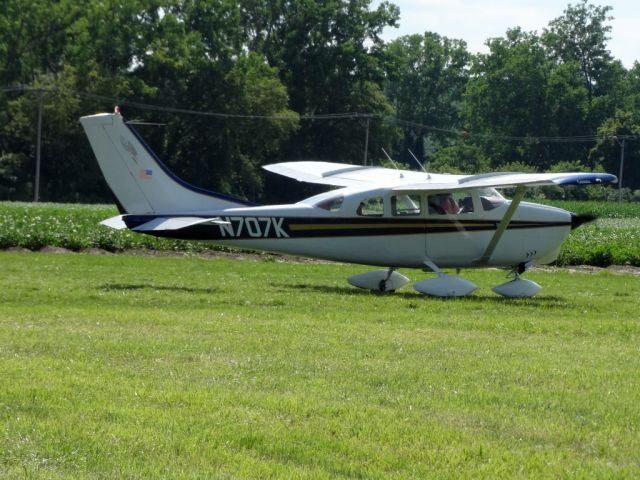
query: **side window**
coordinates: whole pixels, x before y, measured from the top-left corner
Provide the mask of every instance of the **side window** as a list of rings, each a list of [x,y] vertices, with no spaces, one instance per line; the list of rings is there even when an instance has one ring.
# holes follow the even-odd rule
[[[411,195],[403,195],[391,196],[391,207],[392,215],[397,216],[407,216],[420,215],[421,211],[421,205],[420,207],[421,200],[420,195],[415,194]]]
[[[382,216],[384,212],[384,206],[382,197],[374,197],[363,201],[360,203],[357,209],[357,215],[362,216]]]
[[[471,196],[470,192],[454,192],[453,196],[458,205],[460,209],[459,213],[463,214],[466,213],[470,213],[474,212],[474,208],[472,196]]]
[[[491,188],[486,188],[479,190],[479,194],[483,210],[488,211],[492,210],[504,204],[505,200],[495,189]]]
[[[316,204],[315,206],[322,209],[327,210],[331,212],[336,212],[340,210],[342,206],[344,198],[341,196],[325,200]]]
[[[473,201],[469,192],[453,192],[451,193],[441,193],[429,196],[428,201],[429,213],[442,215],[447,214],[459,214],[470,213],[474,211]]]

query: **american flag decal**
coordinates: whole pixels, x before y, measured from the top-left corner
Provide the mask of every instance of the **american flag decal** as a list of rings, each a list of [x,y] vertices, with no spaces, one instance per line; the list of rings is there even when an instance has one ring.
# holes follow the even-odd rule
[[[152,179],[153,171],[149,169],[141,169],[138,174],[138,177],[139,179],[148,180]]]

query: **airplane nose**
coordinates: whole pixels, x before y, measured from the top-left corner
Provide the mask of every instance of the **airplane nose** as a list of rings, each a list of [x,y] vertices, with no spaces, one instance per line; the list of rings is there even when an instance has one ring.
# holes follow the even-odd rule
[[[586,223],[589,223],[596,220],[597,216],[593,214],[581,214],[571,213],[571,228],[572,230]]]

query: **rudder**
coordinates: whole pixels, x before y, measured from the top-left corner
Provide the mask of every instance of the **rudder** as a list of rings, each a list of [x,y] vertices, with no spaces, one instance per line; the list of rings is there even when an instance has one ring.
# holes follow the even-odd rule
[[[82,117],[80,121],[86,133],[105,179],[122,207],[130,214],[179,214],[189,212],[209,211],[251,205],[252,203],[232,197],[192,186],[178,178],[163,164],[132,127],[124,122],[123,117],[117,113],[112,114],[100,114]]]

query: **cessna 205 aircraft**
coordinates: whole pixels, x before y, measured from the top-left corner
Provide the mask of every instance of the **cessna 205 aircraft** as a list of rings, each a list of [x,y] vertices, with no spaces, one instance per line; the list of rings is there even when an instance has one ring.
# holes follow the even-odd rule
[[[349,277],[348,281],[354,286],[375,291],[394,291],[409,282],[408,278],[397,272],[397,268],[417,268],[434,272],[436,277],[415,283],[413,288],[424,294],[438,296],[464,296],[478,288],[463,277],[445,274],[441,268],[507,267],[513,271],[513,279],[492,289],[497,293],[509,297],[531,297],[541,289],[540,285],[519,277],[530,265],[550,263],[556,259],[562,242],[572,229],[591,219],[560,209],[521,201],[527,187],[545,185],[572,185],[603,184],[617,181],[615,176],[604,173],[565,173],[543,174],[499,173],[476,175],[451,175],[323,162],[291,162],[268,165],[264,169],[301,181],[340,187],[294,204],[259,206],[241,199],[191,186],[172,174],[117,111],[113,114],[100,114],[83,117],[81,121],[108,185],[116,196],[123,214],[102,222],[105,226],[164,237],[206,241],[227,245],[386,268]],[[507,200],[497,191],[499,187],[516,188],[513,200]]]

